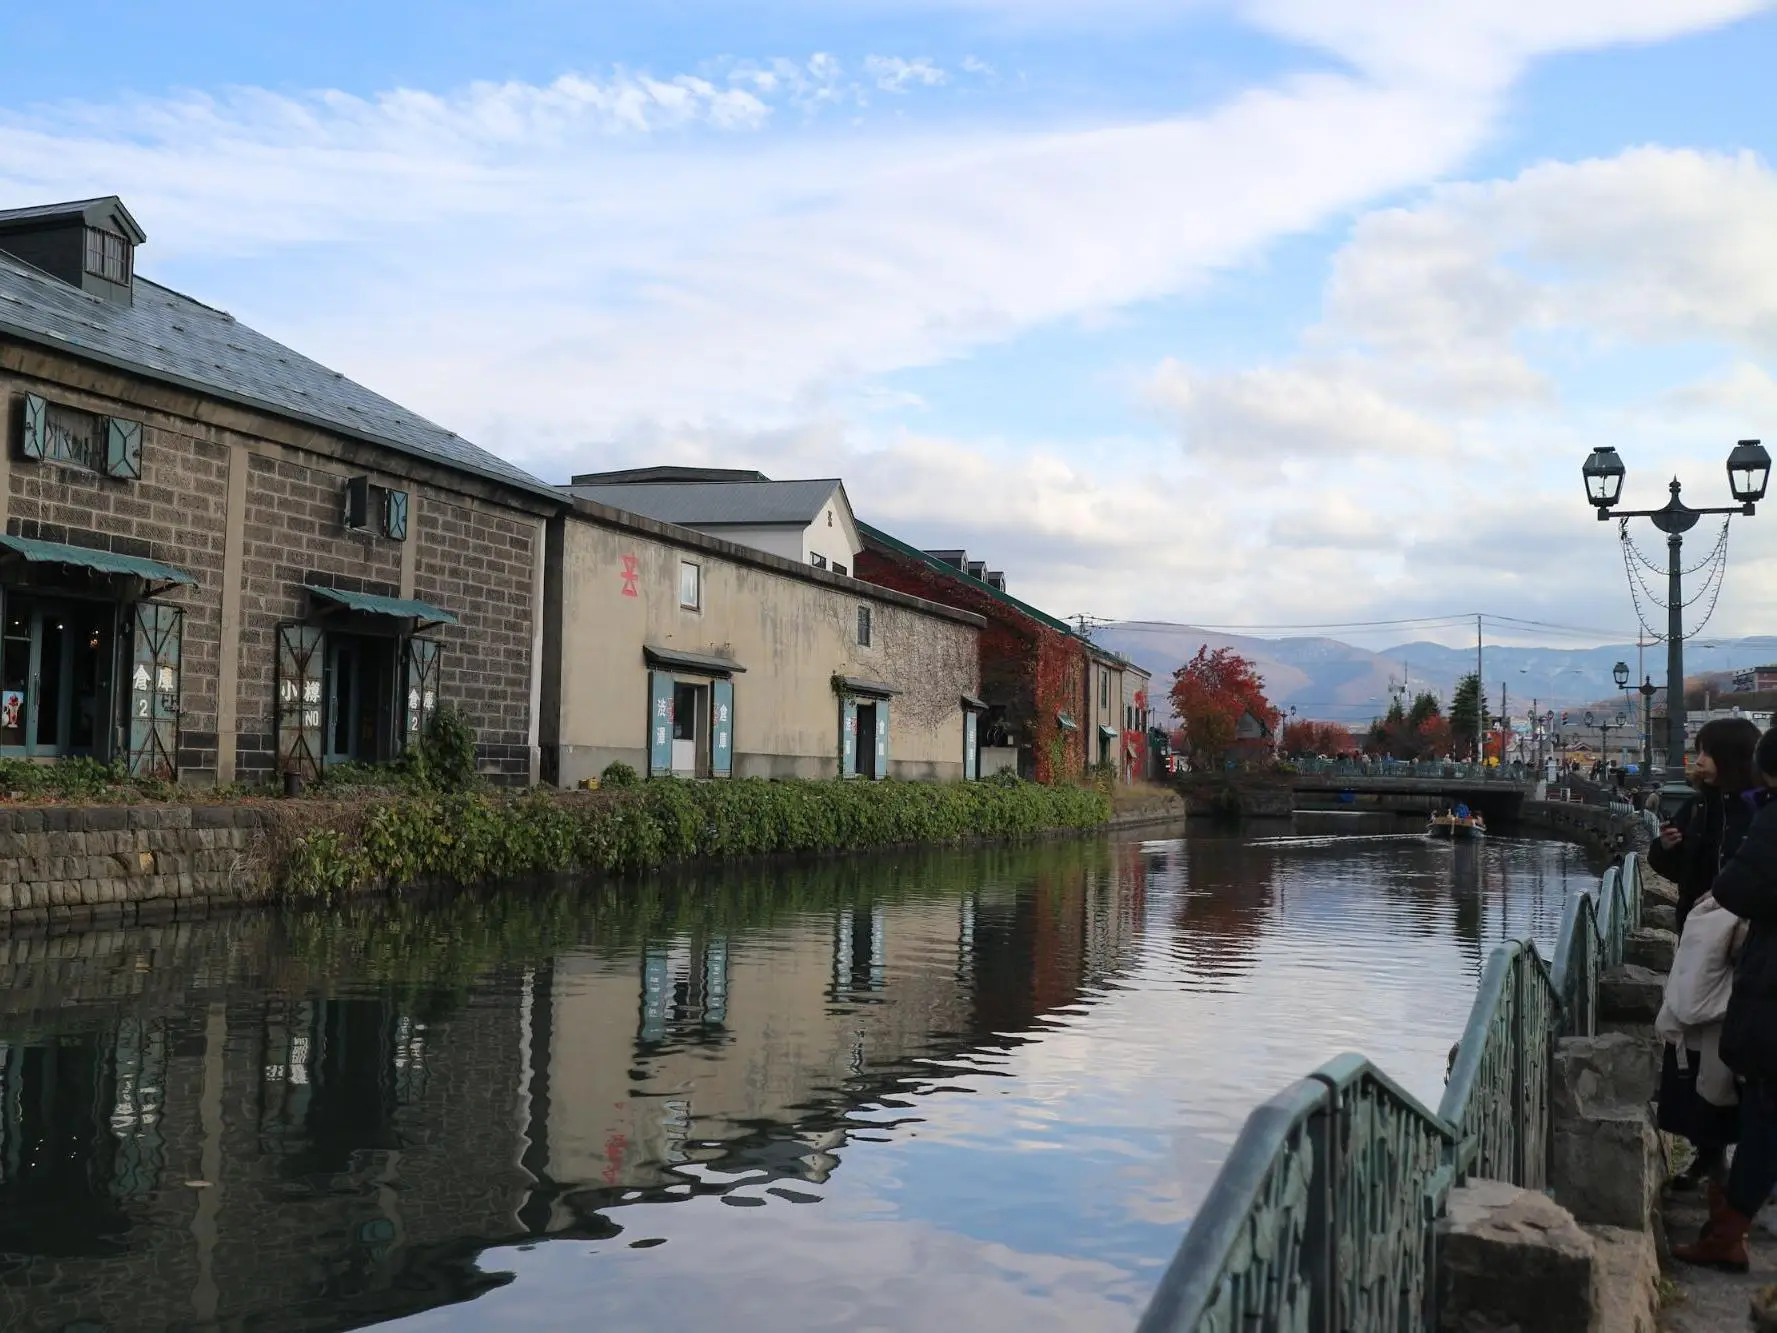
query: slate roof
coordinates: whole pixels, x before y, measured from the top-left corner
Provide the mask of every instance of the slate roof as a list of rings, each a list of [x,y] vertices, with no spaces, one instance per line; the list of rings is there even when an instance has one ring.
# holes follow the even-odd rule
[[[842,484],[837,478],[816,480],[678,484],[659,482],[611,485],[570,484],[559,488],[565,494],[680,526],[733,525],[806,525],[814,521]]]
[[[385,446],[401,452],[537,494],[559,499],[558,493],[541,480],[355,382],[245,326],[227,314],[139,276],[134,280],[134,305],[121,305],[82,291],[4,254],[0,254],[0,333],[62,350],[153,379],[192,389]]]

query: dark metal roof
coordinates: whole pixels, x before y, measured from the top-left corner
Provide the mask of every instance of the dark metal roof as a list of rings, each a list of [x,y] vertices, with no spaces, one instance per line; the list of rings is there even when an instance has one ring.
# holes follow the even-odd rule
[[[745,673],[745,667],[728,658],[678,650],[668,647],[653,645],[644,645],[644,658],[653,665],[675,668],[697,673],[724,676],[734,673]]]
[[[0,534],[0,545],[20,555],[29,563],[51,563],[90,569],[100,573],[133,576],[157,583],[197,586],[197,579],[187,572],[154,560],[84,547]]]
[[[132,305],[116,304],[84,292],[0,253],[0,335],[11,335],[94,359],[157,380],[191,388],[379,444],[468,473],[558,499],[558,493],[541,480],[372,391],[241,324],[231,316],[138,276]]]
[[[730,483],[741,482],[765,482],[771,480],[757,470],[677,466],[654,466],[574,475],[570,481],[576,486],[645,483],[696,482]]]
[[[965,710],[988,712],[988,705],[977,697],[967,694],[962,694],[961,699],[962,706]]]
[[[644,482],[629,484],[570,485],[560,488],[567,495],[635,513],[663,522],[687,526],[716,525],[806,525],[814,521],[842,484],[837,478],[816,480],[715,483]]]
[[[0,231],[61,219],[88,221],[113,219],[122,224],[135,245],[146,241],[146,234],[117,196],[101,196],[81,200],[0,210]]]
[[[393,598],[381,595],[310,585],[308,590],[312,596],[336,603],[351,610],[445,625],[456,625],[461,623],[453,613],[420,600]]]
[[[886,698],[891,698],[903,692],[897,687],[863,678],[844,676],[836,676],[835,683],[841,693],[856,694]]]
[[[1078,637],[1073,627],[1007,592],[1002,588],[972,577],[945,558],[952,554],[963,556],[962,552],[936,552],[920,550],[882,530],[862,521],[857,521],[857,528],[866,545],[875,544],[884,549],[918,561],[975,589],[982,591],[995,600],[1069,637]]]

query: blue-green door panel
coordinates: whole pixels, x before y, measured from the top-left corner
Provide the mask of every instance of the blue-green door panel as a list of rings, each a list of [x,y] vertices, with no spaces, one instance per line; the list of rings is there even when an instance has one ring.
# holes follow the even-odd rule
[[[979,778],[978,715],[972,708],[964,712],[964,780],[975,780]]]
[[[133,609],[129,706],[128,767],[131,775],[171,780],[176,776],[183,608],[154,602],[138,602]]]
[[[649,776],[668,775],[672,772],[674,679],[670,673],[657,671],[650,673],[650,695],[648,743],[648,756]]]
[[[733,722],[734,688],[732,680],[717,679],[712,682],[711,711],[711,772],[714,777],[731,777],[733,766]]]
[[[841,699],[840,722],[840,761],[840,772],[842,777],[850,778],[857,776],[857,743],[858,735],[856,700],[848,696]]]
[[[873,773],[874,779],[881,780],[888,776],[891,755],[890,732],[890,700],[882,699],[875,704],[876,716],[876,728],[875,739],[876,753]]]

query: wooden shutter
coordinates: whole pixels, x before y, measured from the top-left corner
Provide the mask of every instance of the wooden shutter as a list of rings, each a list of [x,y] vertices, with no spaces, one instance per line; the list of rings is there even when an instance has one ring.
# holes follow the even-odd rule
[[[650,698],[648,732],[648,762],[649,776],[670,775],[672,771],[673,737],[674,677],[669,673],[657,671],[650,673]]]
[[[876,702],[876,724],[875,741],[876,753],[873,775],[876,780],[887,778],[890,761],[890,701],[885,698]]]
[[[409,493],[405,491],[391,490],[384,493],[382,522],[384,535],[391,540],[399,542],[406,540],[408,533],[409,509]]]
[[[109,476],[131,480],[141,480],[142,437],[143,426],[140,422],[114,418],[105,418],[105,443],[104,472]]]
[[[23,457],[38,460],[44,459],[48,450],[47,403],[42,397],[35,395],[26,395],[23,400],[20,445],[20,451]]]
[[[979,759],[978,736],[979,717],[976,711],[971,708],[964,711],[964,780],[969,781],[979,779]]]
[[[138,602],[132,608],[132,620],[129,719],[127,764],[132,776],[170,780],[176,777],[183,608],[154,602]]]
[[[407,640],[405,650],[404,675],[404,708],[402,716],[402,746],[406,748],[419,744],[438,708],[438,686],[441,645],[437,640],[415,637]]]
[[[732,680],[717,679],[712,682],[711,693],[711,772],[714,777],[728,777],[732,775],[733,761],[733,703],[734,689]]]
[[[288,623],[278,628],[277,667],[277,743],[279,772],[294,772],[309,780],[318,780],[322,772],[324,631],[316,627]]]
[[[857,701],[849,695],[841,698],[840,720],[841,742],[841,756],[840,775],[847,778],[857,776]]]

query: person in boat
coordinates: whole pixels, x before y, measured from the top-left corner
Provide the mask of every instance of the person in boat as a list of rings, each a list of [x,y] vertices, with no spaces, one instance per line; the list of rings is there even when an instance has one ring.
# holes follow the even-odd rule
[[[1661,830],[1646,858],[1651,869],[1673,882],[1678,889],[1677,924],[1681,936],[1693,905],[1708,891],[1722,867],[1732,858],[1752,822],[1762,785],[1754,766],[1754,753],[1761,741],[1757,727],[1746,718],[1724,718],[1708,722],[1698,733],[1692,781],[1696,793]],[[1718,1183],[1725,1177],[1725,1149],[1737,1139],[1741,1116],[1735,1107],[1719,1107],[1698,1093],[1697,1078],[1702,1052],[1688,1050],[1681,1062],[1675,1045],[1665,1045],[1657,1102],[1659,1128],[1689,1140],[1696,1151],[1691,1165],[1671,1182],[1676,1189],[1691,1189],[1706,1180]]]
[[[1465,821],[1471,818],[1471,813],[1466,803],[1459,802],[1455,806],[1452,812],[1455,819],[1459,821]]]
[[[1720,1036],[1720,1057],[1738,1080],[1738,1145],[1723,1187],[1711,1190],[1709,1218],[1696,1244],[1674,1246],[1673,1256],[1685,1262],[1745,1273],[1750,1265],[1745,1243],[1753,1219],[1777,1187],[1777,798],[1777,728],[1770,730],[1756,745],[1756,766],[1761,782],[1751,802],[1759,807],[1733,852],[1712,882],[1710,895],[1719,907],[1748,923],[1748,935],[1737,961]]]

